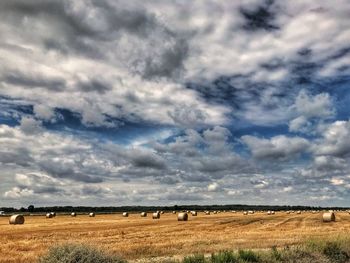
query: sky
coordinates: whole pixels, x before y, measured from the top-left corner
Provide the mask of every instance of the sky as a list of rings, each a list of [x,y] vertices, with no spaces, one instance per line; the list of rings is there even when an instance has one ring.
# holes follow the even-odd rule
[[[98,0],[11,0],[0,3],[0,206],[16,206],[87,205],[96,206],[205,204],[236,204],[350,206],[350,0],[298,0],[288,1],[258,0],[224,1],[150,0],[146,1]]]

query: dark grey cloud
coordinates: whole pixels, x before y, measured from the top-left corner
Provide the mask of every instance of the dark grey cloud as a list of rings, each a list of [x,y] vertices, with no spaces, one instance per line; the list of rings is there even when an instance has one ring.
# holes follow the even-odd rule
[[[174,45],[168,49],[162,50],[157,58],[151,56],[139,59],[134,60],[131,65],[137,73],[141,74],[144,78],[149,79],[156,77],[165,77],[170,78],[179,76],[180,72],[183,68],[183,64],[186,59],[188,55],[188,46],[186,40],[182,39],[178,39]]]
[[[65,88],[65,80],[63,79],[49,79],[45,77],[41,76],[26,76],[20,73],[12,72],[3,78],[3,80],[7,83],[17,86],[32,88],[42,88],[50,90],[57,92],[63,91]]]
[[[38,164],[40,169],[44,172],[51,175],[56,178],[68,178],[77,181],[87,183],[98,183],[103,181],[100,174],[92,174],[94,175],[84,173],[84,169],[82,172],[78,171],[76,171],[76,166],[80,166],[79,165],[78,163],[68,163],[51,161],[46,159],[44,159]]]
[[[6,150],[0,150],[0,163],[5,164],[14,164],[18,166],[26,167],[30,165],[33,160],[33,159],[30,155],[30,151],[24,147],[22,148],[16,148],[15,151],[11,152],[7,152]]]
[[[261,5],[254,7],[253,9],[241,8],[240,12],[243,16],[245,20],[243,27],[244,30],[252,31],[263,30],[271,31],[279,29],[279,28],[274,21],[275,17],[275,13],[277,12],[276,8],[274,8],[274,1],[272,0],[268,0],[266,1],[262,1],[265,2]]]
[[[195,125],[199,122],[203,122],[205,119],[205,117],[202,111],[183,105],[179,105],[177,106],[176,106],[174,111],[168,113],[169,117],[176,123],[177,123],[186,127],[191,126],[191,124]]]
[[[306,152],[310,148],[310,143],[306,139],[298,137],[292,137],[290,138],[282,135],[274,137],[270,139],[258,138],[250,135],[246,135],[241,138],[244,143],[248,146],[254,158],[265,160],[274,160],[287,161],[291,159],[300,157],[301,154]]]
[[[109,83],[96,79],[97,80],[92,80],[87,82],[83,82],[79,84],[80,89],[84,92],[96,92],[102,94],[103,94],[112,89],[112,88]]]
[[[109,189],[103,188],[98,186],[90,185],[85,185],[81,190],[81,192],[83,195],[92,196],[90,195],[99,196],[106,194],[108,194],[112,191]],[[121,192],[118,194],[125,194],[125,192]]]
[[[348,167],[348,162],[346,159],[332,156],[318,156],[316,157],[315,157],[313,165],[316,170],[321,173],[324,174],[329,175],[327,174],[331,173],[334,175],[348,171],[350,167]]]
[[[169,185],[174,185],[178,183],[180,183],[180,182],[179,178],[177,178],[173,175],[169,175],[171,176],[163,176],[159,178],[160,179],[155,181],[158,183]]]
[[[135,167],[159,169],[165,169],[166,165],[165,160],[153,153],[135,150],[134,150],[129,153],[129,157],[132,163]]]

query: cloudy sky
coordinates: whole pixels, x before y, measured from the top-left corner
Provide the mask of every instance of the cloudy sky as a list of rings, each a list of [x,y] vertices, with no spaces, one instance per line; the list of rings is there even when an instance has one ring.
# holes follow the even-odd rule
[[[98,206],[200,204],[257,204],[350,205],[350,2],[346,0],[311,0],[275,1],[271,0],[211,1],[174,1],[152,0],[147,1],[89,0],[11,0],[0,3],[0,206],[55,205],[94,205]]]

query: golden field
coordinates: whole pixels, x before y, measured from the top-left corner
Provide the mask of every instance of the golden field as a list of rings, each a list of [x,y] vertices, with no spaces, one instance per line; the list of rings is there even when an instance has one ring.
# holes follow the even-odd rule
[[[331,238],[340,235],[346,235],[350,233],[350,214],[343,212],[336,213],[336,222],[328,223],[322,223],[322,213],[313,214],[309,212],[298,214],[287,214],[283,212],[278,212],[274,215],[266,215],[266,213],[256,213],[252,215],[244,215],[240,212],[235,213],[227,212],[218,214],[205,215],[199,212],[197,217],[189,215],[189,219],[186,223],[177,221],[177,216],[170,213],[163,214],[159,220],[153,220],[150,212],[146,218],[142,218],[139,214],[131,214],[127,217],[123,217],[119,214],[99,215],[91,218],[86,215],[79,215],[75,218],[65,215],[59,215],[54,218],[48,219],[43,216],[25,216],[25,225],[9,225],[7,217],[0,217],[0,262],[27,262],[35,262],[37,257],[45,253],[50,246],[63,243],[87,243],[131,260],[146,258],[166,256],[174,256],[178,257],[195,253],[209,253],[224,250],[233,250],[241,248],[249,248],[253,249],[268,248],[275,246],[295,245],[311,238]]]

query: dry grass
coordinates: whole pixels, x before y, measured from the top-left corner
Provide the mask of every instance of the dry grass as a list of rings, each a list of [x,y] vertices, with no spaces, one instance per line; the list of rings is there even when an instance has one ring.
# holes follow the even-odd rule
[[[79,215],[75,218],[68,216],[58,216],[52,219],[47,219],[43,216],[27,216],[25,225],[9,225],[7,217],[0,217],[0,262],[35,262],[38,256],[46,252],[49,247],[53,245],[69,242],[87,243],[121,256],[127,259],[132,259],[178,255],[187,255],[195,253],[210,253],[222,250],[230,250],[242,248],[269,248],[276,246],[294,245],[311,238],[331,238],[340,235],[348,235],[350,231],[350,216],[346,213],[337,213],[337,221],[332,223],[322,223],[322,213],[315,214],[309,213],[304,213],[300,215],[280,213],[270,216],[261,213],[245,216],[241,214],[223,213],[209,216],[199,212],[197,217],[189,216],[189,222],[177,222],[177,215],[169,214],[163,214],[160,220],[152,220],[150,215],[144,219],[138,214],[130,214],[128,218],[117,215],[97,215],[93,218],[83,215]]]

